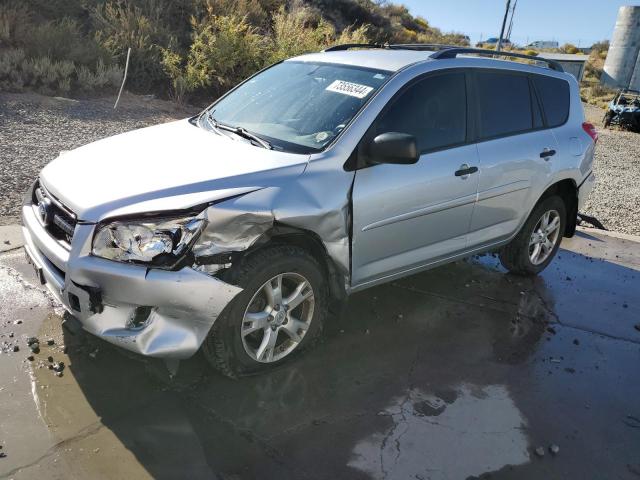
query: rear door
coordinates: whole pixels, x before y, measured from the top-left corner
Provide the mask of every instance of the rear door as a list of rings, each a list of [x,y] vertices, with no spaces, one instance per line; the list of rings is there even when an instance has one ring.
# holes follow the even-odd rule
[[[453,70],[443,73],[430,74],[407,87],[392,100],[364,137],[363,144],[381,133],[396,132],[409,133],[416,137],[421,156],[415,165],[377,164],[358,170],[355,177],[352,197],[353,205],[353,237],[352,270],[354,286],[402,273],[430,262],[463,251],[466,245],[466,238],[477,191],[478,172],[459,175],[464,166],[477,168],[476,146],[468,143],[467,80],[465,72]]]
[[[550,161],[557,152],[558,146],[552,131],[545,128],[541,108],[532,83],[528,74],[512,71],[495,69],[474,71],[474,104],[477,123],[478,151],[480,166],[477,202],[473,214],[468,239],[469,249],[493,243],[511,236],[532,207],[541,185],[546,185],[552,174]]]

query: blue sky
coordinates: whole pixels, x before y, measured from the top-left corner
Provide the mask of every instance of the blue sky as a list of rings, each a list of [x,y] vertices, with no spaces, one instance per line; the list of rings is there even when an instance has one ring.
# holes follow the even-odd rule
[[[567,42],[588,46],[596,41],[611,38],[617,14],[618,8],[623,5],[640,5],[640,0],[518,0],[511,37],[517,44],[523,44],[537,40],[556,40],[562,44]],[[420,15],[427,19],[431,25],[446,31],[457,31],[469,35],[474,45],[480,38],[497,37],[499,33],[505,6],[507,0],[399,0],[415,15]]]

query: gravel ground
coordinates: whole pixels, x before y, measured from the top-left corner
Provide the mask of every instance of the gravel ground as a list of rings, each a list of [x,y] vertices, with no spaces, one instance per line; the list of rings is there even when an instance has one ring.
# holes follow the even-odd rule
[[[599,132],[599,139],[596,151],[596,158],[594,169],[596,176],[596,184],[583,213],[591,215],[600,220],[607,229],[640,236],[640,134],[626,131],[607,129],[602,128],[602,118],[604,113],[602,109],[589,105],[585,105],[585,113],[588,120],[595,124]]]
[[[40,170],[62,150],[69,150],[102,138],[151,125],[187,117],[198,109],[178,109],[173,103],[127,94],[122,95],[117,111],[113,109],[113,98],[82,100],[74,100],[30,94],[16,94],[0,93],[0,188],[2,192],[0,199],[0,225],[17,222],[23,194],[37,176]]]
[[[0,199],[0,225],[18,222],[19,207],[23,193],[44,165],[54,158],[60,150],[67,150],[115,134],[188,116],[197,110],[177,109],[172,103],[131,95],[124,95],[117,111],[112,108],[112,99],[80,100],[59,99],[30,94],[0,94],[0,187],[3,193]],[[600,129],[600,138],[596,153],[595,172],[597,176],[597,183],[584,212],[599,219],[608,229],[630,234],[640,234],[640,146],[640,134],[614,130],[604,130]],[[598,126],[601,125],[602,110],[586,104],[585,109],[587,118]]]

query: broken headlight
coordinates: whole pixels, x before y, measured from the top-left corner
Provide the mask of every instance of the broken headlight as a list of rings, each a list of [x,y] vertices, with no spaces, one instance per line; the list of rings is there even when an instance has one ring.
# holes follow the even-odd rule
[[[116,261],[150,263],[161,265],[171,265],[186,252],[195,240],[204,226],[205,220],[200,215],[180,218],[154,220],[126,221],[116,221],[100,226],[93,237],[92,253],[96,256]]]

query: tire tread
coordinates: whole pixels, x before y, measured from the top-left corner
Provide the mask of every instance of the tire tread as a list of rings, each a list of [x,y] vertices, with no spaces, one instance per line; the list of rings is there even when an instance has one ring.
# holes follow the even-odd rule
[[[247,283],[261,268],[274,263],[281,259],[289,260],[298,258],[302,261],[310,261],[319,272],[325,272],[316,259],[300,247],[289,245],[275,245],[249,254],[227,272],[223,279],[227,282],[245,288]],[[205,357],[216,370],[227,377],[235,378],[252,372],[235,367],[223,330],[229,324],[230,307],[236,300],[235,298],[225,309],[216,320],[209,334],[203,343],[202,350]],[[326,288],[321,288],[314,307],[319,310],[318,315],[314,320],[320,322],[320,328],[316,328],[315,335],[307,340],[305,335],[306,345],[302,348],[297,349],[289,355],[294,355],[301,351],[309,349],[316,344],[322,330],[322,323],[327,316],[327,307]]]
[[[556,195],[549,195],[539,201],[532,211],[529,217],[516,236],[506,245],[499,250],[499,258],[503,266],[511,273],[523,276],[532,276],[537,274],[543,270],[551,261],[554,257],[559,247],[559,242],[551,256],[543,263],[539,265],[533,265],[529,260],[528,253],[530,234],[531,231],[544,211],[550,208],[554,207],[558,209],[561,216],[561,221],[560,242],[564,233],[566,225],[566,207],[562,198]]]

